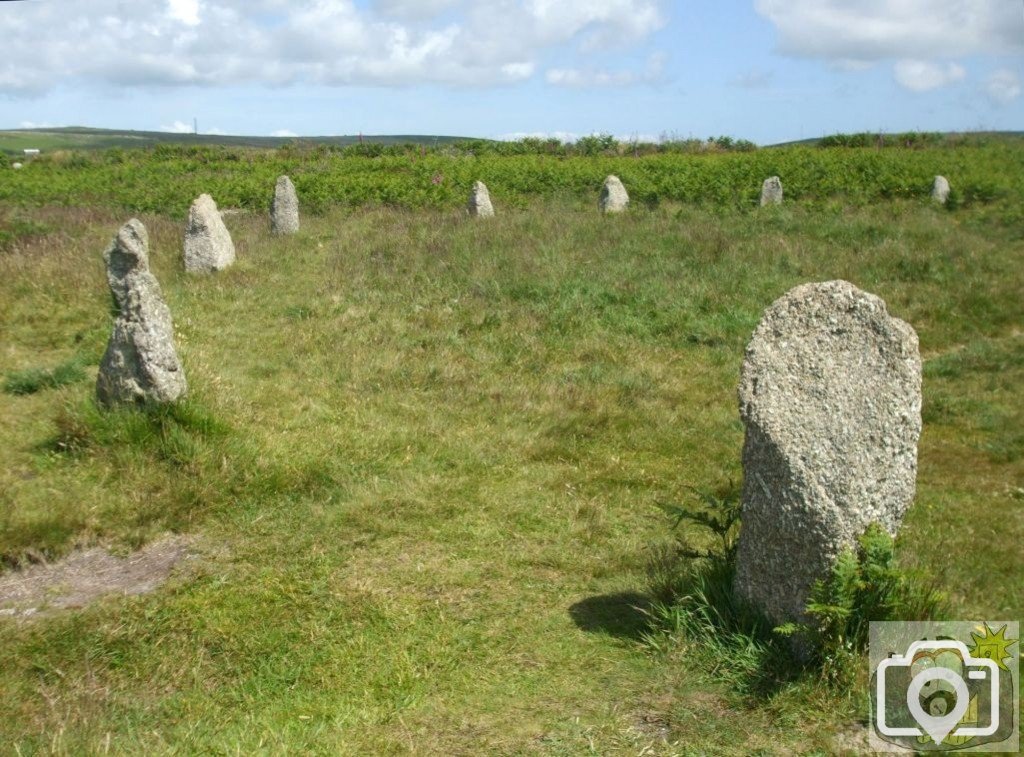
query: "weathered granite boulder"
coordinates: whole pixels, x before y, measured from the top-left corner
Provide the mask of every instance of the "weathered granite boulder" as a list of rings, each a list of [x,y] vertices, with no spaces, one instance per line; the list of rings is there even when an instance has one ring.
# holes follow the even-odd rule
[[[947,202],[950,192],[950,185],[945,177],[939,175],[935,176],[931,196],[932,200],[943,205]]]
[[[231,265],[235,259],[235,248],[230,235],[218,211],[216,204],[210,195],[203,194],[191,205],[184,241],[184,262],[186,271],[207,273],[221,270]]]
[[[735,590],[777,623],[805,620],[805,605],[814,580],[826,577],[838,554],[875,521],[894,535],[915,495],[918,441],[921,429],[921,364],[916,333],[908,324],[889,315],[884,301],[842,280],[797,286],[772,304],[765,312],[747,348],[739,388],[740,413],[746,429],[743,453],[744,483]]]
[[[175,348],[172,320],[157,280],[148,269],[148,233],[140,221],[132,219],[122,227],[105,253],[108,283],[119,311],[114,323],[106,351],[101,361],[96,386],[97,399],[102,405],[158,403],[174,402],[187,392],[186,379]]]
[[[296,233],[299,229],[299,220],[298,199],[294,185],[288,176],[280,176],[277,180],[271,207],[271,230],[273,234],[284,235]]]
[[[783,203],[783,189],[781,179],[777,176],[771,176],[763,182],[760,203],[762,207],[768,205],[777,205]]]
[[[628,207],[629,199],[628,193],[620,179],[616,176],[610,175],[605,180],[601,190],[599,203],[601,211],[605,213],[611,213],[622,212]]]
[[[467,206],[470,216],[479,217],[494,217],[494,210],[490,198],[488,189],[484,183],[480,181],[475,181],[471,191]]]

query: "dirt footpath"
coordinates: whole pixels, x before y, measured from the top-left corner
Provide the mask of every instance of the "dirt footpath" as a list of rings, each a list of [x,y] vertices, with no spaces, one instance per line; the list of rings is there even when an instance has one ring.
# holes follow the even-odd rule
[[[125,557],[118,557],[99,547],[73,553],[55,563],[41,564],[0,574],[0,616],[25,616],[45,611],[81,607],[107,594],[136,595],[151,592],[166,581],[177,566],[192,555],[189,548],[191,541],[187,536],[172,535],[150,543],[142,549]]]

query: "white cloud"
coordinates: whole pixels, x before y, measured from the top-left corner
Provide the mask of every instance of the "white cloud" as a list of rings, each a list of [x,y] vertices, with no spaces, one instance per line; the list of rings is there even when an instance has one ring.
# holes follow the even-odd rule
[[[50,128],[54,125],[46,122],[40,123],[35,122],[25,120],[27,121],[21,121],[18,128],[27,129],[39,129]]]
[[[551,132],[516,132],[500,135],[495,138],[502,141],[517,141],[528,138],[545,140],[550,139],[554,139],[564,143],[572,143],[579,139],[580,135],[574,132],[557,131]]]
[[[618,135],[614,138],[621,143],[628,144],[634,143],[655,144],[661,143],[661,139],[659,136],[647,133],[633,133],[626,135]]]
[[[901,60],[894,65],[894,77],[898,84],[904,88],[916,92],[924,92],[947,86],[963,80],[966,75],[965,69],[958,64],[950,63],[944,65],[918,60]]]
[[[572,37],[582,31],[586,32],[583,42],[585,49],[596,49],[615,46],[640,40],[665,25],[665,19],[657,3],[646,0],[525,0],[526,19],[533,24],[542,36],[558,38],[568,32]]]
[[[908,59],[929,60],[987,53],[1012,53],[1024,51],[1024,16],[1020,3],[1010,0],[813,0],[755,0],[755,9],[777,27],[780,51],[793,56],[820,58],[831,61],[875,61],[889,59]]]
[[[161,125],[159,129],[161,131],[180,134],[190,134],[194,133],[195,128],[194,124],[179,120],[175,120],[171,125]],[[227,133],[218,127],[200,129],[199,134],[214,135],[224,135]]]
[[[550,132],[515,132],[497,136],[496,139],[502,141],[517,141],[528,138],[540,139],[544,140],[553,139],[563,143],[574,143],[584,136],[603,136],[596,131],[588,135],[582,135],[576,132],[558,131]],[[627,144],[634,142],[641,143],[659,143],[661,138],[651,134],[637,133],[614,135],[616,141]]]
[[[161,131],[181,134],[192,133],[194,130],[193,125],[179,120],[175,120],[172,125],[161,125],[159,130]]]
[[[966,75],[963,67],[949,60],[978,55],[1012,55],[1024,53],[1024,16],[1019,0],[826,0],[755,0],[755,10],[776,26],[779,50],[788,56],[819,59],[842,71],[860,71],[882,62],[893,62],[893,78],[903,88],[916,92],[926,92],[963,81]],[[1014,84],[1006,76],[990,78],[985,88],[989,97],[998,102],[1003,98],[1014,99]]]
[[[458,5],[460,0],[374,0],[373,5],[382,15],[409,20],[419,20],[432,18]]]
[[[831,66],[838,70],[848,72],[856,72],[868,70],[873,67],[874,63],[866,60],[845,58],[834,60],[830,62]]]
[[[452,86],[488,86],[515,83],[534,76],[539,62],[552,55],[575,57],[582,52],[636,47],[665,24],[664,0],[503,0],[474,3],[462,0],[376,0],[368,5],[351,0],[310,0],[300,3],[270,0],[92,0],[87,3],[14,3],[0,15],[0,94],[28,95],[44,92],[59,84],[102,83],[117,86],[208,86],[253,83],[278,86],[298,82],[326,85],[389,86],[430,83]]]
[[[512,80],[517,80],[526,79],[532,76],[536,67],[534,63],[530,62],[517,62],[506,64],[502,67],[502,73],[508,78]]]
[[[167,0],[168,6],[168,14],[172,20],[178,21],[188,26],[195,26],[200,23],[199,10],[199,0]]]
[[[611,71],[590,69],[564,68],[549,69],[545,74],[545,79],[550,85],[576,88],[621,87],[654,83],[662,79],[665,60],[665,56],[657,54],[649,58],[645,69],[640,71],[625,70],[621,71]]]
[[[294,132],[287,129],[279,129],[271,132],[270,137],[293,138],[299,136]]]
[[[1000,105],[1005,105],[1020,97],[1022,90],[1020,77],[1016,72],[1008,69],[1001,69],[992,73],[986,81],[985,88],[986,93],[993,102]]]
[[[549,69],[545,75],[545,80],[551,85],[578,88],[601,87],[625,87],[634,84],[636,79],[635,74],[629,71],[613,72],[589,70],[567,69]]]

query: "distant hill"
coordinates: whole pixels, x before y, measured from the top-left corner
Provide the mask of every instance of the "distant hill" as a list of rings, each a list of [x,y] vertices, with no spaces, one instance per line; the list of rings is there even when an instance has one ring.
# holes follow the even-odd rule
[[[968,141],[977,139],[994,140],[1019,140],[1024,139],[1024,131],[981,131],[977,132],[953,132],[935,133],[939,137],[950,140],[964,140]],[[816,146],[824,140],[834,138],[838,136],[867,136],[868,132],[854,135],[829,135],[799,140],[789,141],[770,145],[770,147]],[[872,137],[882,136],[888,141],[901,136],[900,133],[883,133],[882,135],[871,134]],[[927,136],[932,133],[919,133]]]
[[[384,144],[412,144],[430,146],[443,145],[476,137],[434,135],[360,135],[282,137],[176,133],[172,132],[120,130],[71,126],[30,129],[0,130],[0,152],[13,156],[21,155],[24,149],[39,149],[45,152],[59,150],[145,147],[163,143],[178,144],[217,145],[258,148],[276,148],[295,142],[344,146],[360,142]],[[947,140],[961,142],[1004,140],[1013,141],[1024,140],[1024,131],[992,131],[981,132],[919,133],[919,137],[925,138],[920,146]],[[846,137],[875,139],[880,135],[856,134],[852,135],[832,135],[768,145],[764,147],[815,146],[825,140]],[[889,146],[904,135],[890,134],[881,135]]]
[[[46,151],[66,149],[91,149],[143,147],[163,143],[236,146],[262,148],[276,148],[295,141],[343,146],[358,143],[359,141],[386,144],[419,144],[431,146],[454,142],[467,137],[418,135],[361,135],[294,137],[269,137],[180,133],[149,131],[115,130],[73,126],[52,128],[0,130],[0,153],[21,154],[24,149],[40,149]]]

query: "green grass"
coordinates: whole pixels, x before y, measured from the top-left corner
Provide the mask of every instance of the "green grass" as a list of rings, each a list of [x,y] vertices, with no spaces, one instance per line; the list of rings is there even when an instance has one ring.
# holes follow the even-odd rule
[[[7,375],[3,382],[3,391],[15,395],[23,395],[32,394],[47,388],[54,388],[80,381],[87,378],[82,366],[82,358],[75,357],[51,369],[37,367],[13,372]]]
[[[659,504],[741,479],[736,383],[746,341],[764,308],[796,283],[842,277],[880,296],[918,331],[926,361],[918,497],[904,528],[899,559],[939,577],[958,617],[1019,617],[1022,612],[1022,426],[1024,282],[1018,269],[1024,248],[1011,204],[977,204],[951,212],[914,201],[848,207],[839,200],[756,211],[661,204],[602,219],[589,198],[501,209],[493,221],[475,223],[456,210],[341,209],[306,218],[299,236],[273,239],[263,216],[230,216],[239,263],[215,277],[191,277],[180,268],[182,219],[148,213],[152,265],[171,307],[192,395],[175,410],[103,414],[91,402],[91,380],[24,395],[0,393],[0,556],[14,563],[29,549],[55,555],[94,541],[136,546],[169,529],[201,535],[197,573],[143,597],[109,599],[86,609],[22,624],[0,618],[0,745],[25,754],[115,752],[509,753],[830,752],[837,732],[857,726],[861,699],[800,679],[757,689],[746,675],[724,675],[677,638],[654,650],[641,639],[649,562],[672,535]],[[0,374],[7,375],[101,353],[110,328],[110,305],[100,255],[125,216],[113,210],[43,207],[37,214],[60,232],[28,235],[0,255]]]

